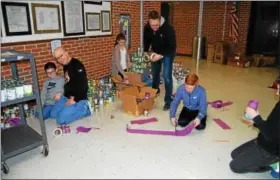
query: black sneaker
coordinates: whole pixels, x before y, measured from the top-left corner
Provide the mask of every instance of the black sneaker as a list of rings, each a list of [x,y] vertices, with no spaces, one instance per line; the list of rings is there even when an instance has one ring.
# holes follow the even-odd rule
[[[268,166],[263,166],[265,167],[260,167],[257,169],[252,172],[258,173],[262,173],[265,172],[270,171],[271,168]]]
[[[163,108],[163,111],[166,111],[170,109],[170,104],[165,104]]]

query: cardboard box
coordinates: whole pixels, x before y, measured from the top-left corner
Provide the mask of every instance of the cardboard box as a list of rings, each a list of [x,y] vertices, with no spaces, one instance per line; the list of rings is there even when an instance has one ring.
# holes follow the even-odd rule
[[[248,57],[242,56],[236,56],[232,57],[229,57],[228,60],[227,65],[232,66],[243,68],[247,68],[250,67],[251,61],[246,58]]]
[[[207,47],[207,61],[212,62],[214,61],[215,45],[213,44],[211,44],[209,43]]]
[[[138,88],[136,86],[132,87],[126,88],[118,93],[122,102],[122,111],[125,113],[135,116],[140,116],[144,114],[144,111],[145,109],[149,111],[153,109],[154,104],[157,90],[150,87],[144,87]],[[145,94],[146,92],[150,93],[150,97],[149,99],[145,99]]]
[[[116,75],[112,77],[112,81],[116,84],[118,90],[122,90],[129,87],[134,87],[134,86],[139,88],[147,86],[147,84],[141,81],[142,77],[142,75],[137,73],[131,72],[127,72],[125,73],[128,77],[128,81],[126,82],[123,81],[121,77],[122,76]]]

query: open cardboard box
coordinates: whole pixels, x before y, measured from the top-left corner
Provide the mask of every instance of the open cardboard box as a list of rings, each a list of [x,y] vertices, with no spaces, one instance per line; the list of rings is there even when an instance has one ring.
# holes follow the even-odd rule
[[[112,79],[113,81],[116,85],[119,90],[123,90],[124,88],[131,87],[137,87],[139,88],[147,86],[147,84],[141,81],[141,79],[142,75],[137,73],[131,72],[125,72],[125,73],[128,77],[128,81],[126,82],[123,81],[121,77],[122,76],[117,75],[113,76]]]
[[[122,102],[122,111],[125,113],[136,116],[140,116],[140,115],[144,114],[144,110],[148,110],[149,111],[153,109],[153,107],[156,95],[157,90],[150,87],[144,87],[138,88],[134,86],[134,87],[125,88],[125,89],[119,92],[120,98]],[[145,94],[146,92],[150,93],[150,97],[149,99],[145,99]]]

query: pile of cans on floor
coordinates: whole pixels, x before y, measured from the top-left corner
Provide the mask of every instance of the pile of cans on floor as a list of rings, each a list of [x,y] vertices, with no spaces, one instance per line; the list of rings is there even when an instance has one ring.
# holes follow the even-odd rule
[[[175,83],[178,84],[183,84],[187,75],[191,72],[191,69],[187,68],[184,68],[182,63],[178,62],[174,62],[173,65],[173,76],[177,82]]]
[[[115,102],[115,99],[117,91],[112,81],[110,76],[107,76],[102,78],[99,80],[89,80],[88,83],[89,88],[88,89],[88,95],[90,104],[92,108],[96,111],[101,107],[106,106],[104,107],[109,107],[110,105],[111,104]]]

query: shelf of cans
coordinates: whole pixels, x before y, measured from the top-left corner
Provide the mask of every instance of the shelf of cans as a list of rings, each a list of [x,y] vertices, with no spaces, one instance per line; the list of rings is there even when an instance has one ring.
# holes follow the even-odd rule
[[[32,85],[28,83],[25,83],[23,79],[11,79],[9,80],[2,80],[1,83],[1,102],[18,99],[18,98],[22,98],[26,96],[30,96],[34,94],[33,93]]]
[[[187,68],[184,68],[182,63],[178,62],[174,62],[173,65],[173,72],[172,70],[173,75],[175,78],[177,84],[183,84],[187,75],[191,72],[191,69]]]
[[[1,129],[4,129],[9,128],[13,126],[15,126],[20,123],[20,111],[19,106],[15,105],[11,105],[13,106],[5,107],[1,108]],[[29,107],[28,104],[24,104],[24,109],[25,117],[31,117],[29,116],[34,115],[34,109]]]
[[[92,108],[96,111],[101,107],[103,106],[107,107],[111,104],[115,102],[115,98],[116,96],[117,90],[112,81],[110,75],[104,77],[99,80],[88,80],[88,95],[90,104]]]
[[[129,67],[129,72],[141,73],[141,74],[143,73],[145,68],[147,68],[148,64],[147,62],[147,58],[141,49],[138,47],[137,51],[133,53],[132,54],[131,59],[132,63],[130,69]]]

